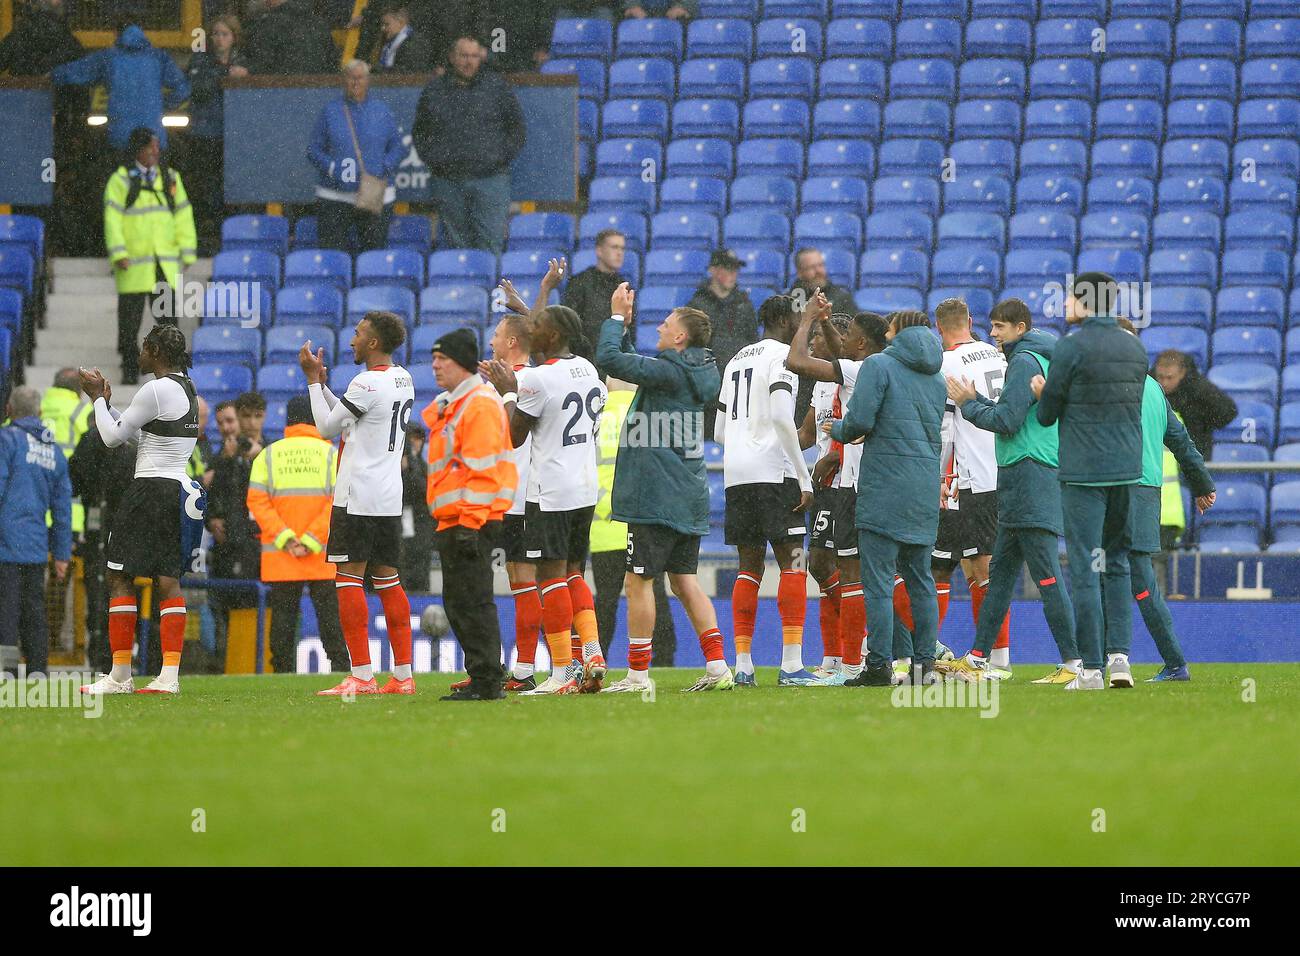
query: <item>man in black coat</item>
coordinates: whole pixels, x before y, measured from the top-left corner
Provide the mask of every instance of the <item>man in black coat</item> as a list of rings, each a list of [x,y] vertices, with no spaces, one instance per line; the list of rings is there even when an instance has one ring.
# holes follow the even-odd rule
[[[8,73],[14,76],[45,76],[59,65],[81,58],[86,52],[64,20],[64,0],[34,0],[19,15],[19,19],[11,32],[0,41],[0,73]]]
[[[833,313],[851,315],[857,312],[852,292],[831,282],[827,274],[824,254],[818,249],[811,247],[805,247],[796,251],[794,257],[794,265],[797,275],[797,280],[790,291],[793,296],[797,291],[802,291],[805,297],[804,301],[810,301],[819,289],[826,298],[830,300]]]
[[[570,280],[562,296],[562,304],[574,310],[582,320],[584,331],[588,342],[595,343],[599,337],[601,326],[609,317],[611,297],[620,284],[631,281],[621,271],[624,263],[626,239],[623,234],[612,228],[599,231],[595,238],[596,264],[573,276]]]
[[[1238,410],[1235,401],[1199,372],[1192,357],[1186,353],[1172,349],[1159,353],[1152,374],[1161,386],[1173,409],[1179,416],[1202,457],[1208,461],[1211,457],[1214,431],[1227,425],[1236,418]]]
[[[381,17],[380,23],[383,40],[374,61],[374,68],[376,73],[427,73],[433,69],[433,55],[427,37],[415,30],[411,22],[410,9],[404,1],[390,5]]]
[[[329,26],[305,0],[267,0],[265,12],[251,23],[246,34],[242,51],[253,74],[335,74],[338,70],[340,53],[334,42]]]
[[[746,291],[738,287],[739,271],[744,262],[729,249],[717,249],[712,253],[709,266],[709,281],[700,286],[686,305],[703,311],[709,316],[712,330],[711,348],[719,369],[725,369],[727,364],[741,348],[758,341],[757,313]],[[704,435],[712,435],[717,402],[712,402],[705,407]]]

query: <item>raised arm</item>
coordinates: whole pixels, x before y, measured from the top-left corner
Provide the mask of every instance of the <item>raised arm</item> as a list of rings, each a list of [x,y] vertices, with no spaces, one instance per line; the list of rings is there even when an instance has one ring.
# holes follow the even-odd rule
[[[1163,441],[1164,446],[1174,455],[1182,474],[1186,477],[1194,497],[1201,498],[1216,491],[1216,485],[1204,462],[1204,458],[1196,447],[1182,422],[1173,411],[1166,398],[1167,423]]]
[[[821,333],[826,337],[828,328],[834,336],[835,356],[839,354],[839,338],[830,321],[830,304],[828,299],[818,290],[810,300],[801,317],[799,325],[791,342],[785,365],[789,371],[816,381],[839,382],[839,370],[836,362],[819,359],[810,355],[808,345],[813,321],[820,322]],[[832,340],[827,337],[828,346]]]
[[[94,408],[96,426],[106,446],[112,448],[137,441],[141,428],[158,417],[161,411],[156,389],[156,382],[147,382],[136,394],[127,410],[118,417],[102,396],[96,399]]]

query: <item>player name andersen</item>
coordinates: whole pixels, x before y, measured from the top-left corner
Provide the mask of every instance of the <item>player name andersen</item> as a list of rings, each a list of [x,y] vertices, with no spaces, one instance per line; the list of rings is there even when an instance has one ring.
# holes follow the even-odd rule
[[[50,924],[54,927],[78,928],[129,927],[135,936],[140,937],[151,935],[152,894],[147,892],[125,893],[82,893],[77,885],[73,885],[69,893],[56,893],[51,898]]]

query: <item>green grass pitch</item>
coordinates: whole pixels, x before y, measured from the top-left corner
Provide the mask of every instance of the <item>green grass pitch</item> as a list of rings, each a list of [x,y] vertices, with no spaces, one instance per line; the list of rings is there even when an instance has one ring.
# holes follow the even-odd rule
[[[181,698],[109,697],[101,719],[85,719],[79,710],[0,708],[0,803],[9,822],[0,847],[1,865],[606,864],[1252,865],[1300,863],[1300,831],[1291,824],[1300,783],[1300,670],[1293,664],[1193,664],[1193,682],[1078,695],[1027,683],[1045,668],[1019,664],[1015,681],[1001,688],[997,718],[981,718],[977,709],[896,709],[888,689],[776,688],[774,669],[760,669],[758,690],[682,695],[696,671],[660,669],[653,701],[634,694],[511,700],[500,703],[440,703],[450,675],[422,675],[416,698],[363,698],[351,703],[312,696],[329,677],[185,677]],[[1139,681],[1155,668],[1134,667]]]

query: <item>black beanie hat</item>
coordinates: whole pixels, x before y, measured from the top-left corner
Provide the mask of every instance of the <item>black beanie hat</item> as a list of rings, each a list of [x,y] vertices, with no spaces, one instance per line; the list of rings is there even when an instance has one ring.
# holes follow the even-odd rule
[[[459,328],[443,335],[434,344],[431,350],[435,353],[440,352],[470,372],[478,372],[479,351],[477,334],[469,328]]]
[[[1118,287],[1115,279],[1103,272],[1091,271],[1080,274],[1075,277],[1072,292],[1075,297],[1081,300],[1092,316],[1109,316],[1114,315],[1118,302]]]

